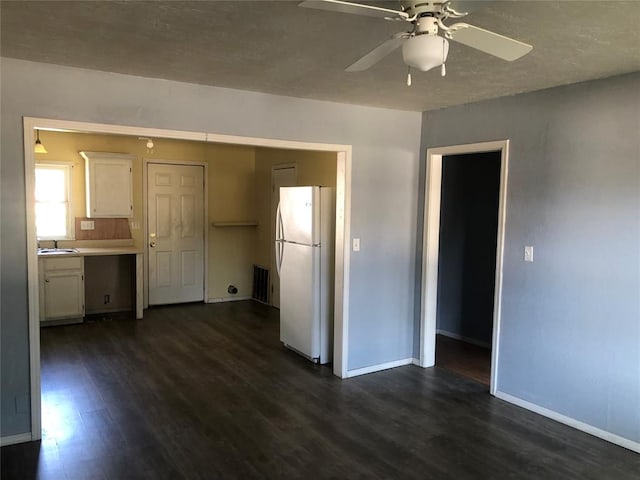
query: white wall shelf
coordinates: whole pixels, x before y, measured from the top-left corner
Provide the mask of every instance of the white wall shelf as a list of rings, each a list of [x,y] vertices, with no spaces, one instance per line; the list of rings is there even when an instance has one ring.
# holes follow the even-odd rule
[[[217,228],[220,227],[258,227],[258,221],[213,221],[212,226]]]

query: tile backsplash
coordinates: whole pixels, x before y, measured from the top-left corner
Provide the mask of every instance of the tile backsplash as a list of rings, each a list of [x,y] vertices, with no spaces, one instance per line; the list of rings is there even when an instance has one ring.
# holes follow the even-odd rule
[[[124,239],[132,239],[129,223],[128,218],[97,218],[75,217],[75,240],[101,240]],[[81,229],[81,222],[91,222],[94,229]]]

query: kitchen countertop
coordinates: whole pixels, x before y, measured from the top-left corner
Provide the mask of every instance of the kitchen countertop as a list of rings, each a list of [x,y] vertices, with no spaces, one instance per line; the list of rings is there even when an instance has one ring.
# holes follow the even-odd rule
[[[38,252],[38,257],[44,258],[49,257],[58,257],[62,256],[73,257],[119,255],[139,254],[144,253],[140,250],[133,246],[125,246],[121,247],[97,247],[85,248],[87,247],[74,248],[75,251],[69,252],[64,251],[43,253],[44,252]]]

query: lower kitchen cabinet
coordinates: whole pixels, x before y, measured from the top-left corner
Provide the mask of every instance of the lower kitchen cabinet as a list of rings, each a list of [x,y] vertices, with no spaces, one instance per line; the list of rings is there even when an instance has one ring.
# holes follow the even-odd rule
[[[84,315],[84,263],[82,257],[66,257],[62,258],[39,258],[40,286],[40,322],[65,323],[81,322]]]

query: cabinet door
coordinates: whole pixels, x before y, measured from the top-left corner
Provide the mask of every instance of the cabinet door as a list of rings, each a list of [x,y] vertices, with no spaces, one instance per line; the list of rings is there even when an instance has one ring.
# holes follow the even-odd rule
[[[87,182],[87,216],[95,218],[104,217],[132,217],[132,160],[125,158],[121,159],[115,158],[96,158],[87,160],[86,164]]]
[[[81,271],[60,271],[58,272],[46,272],[44,283],[44,309],[45,313],[44,318],[47,320],[63,318],[71,318],[84,316],[84,295],[83,276]]]

